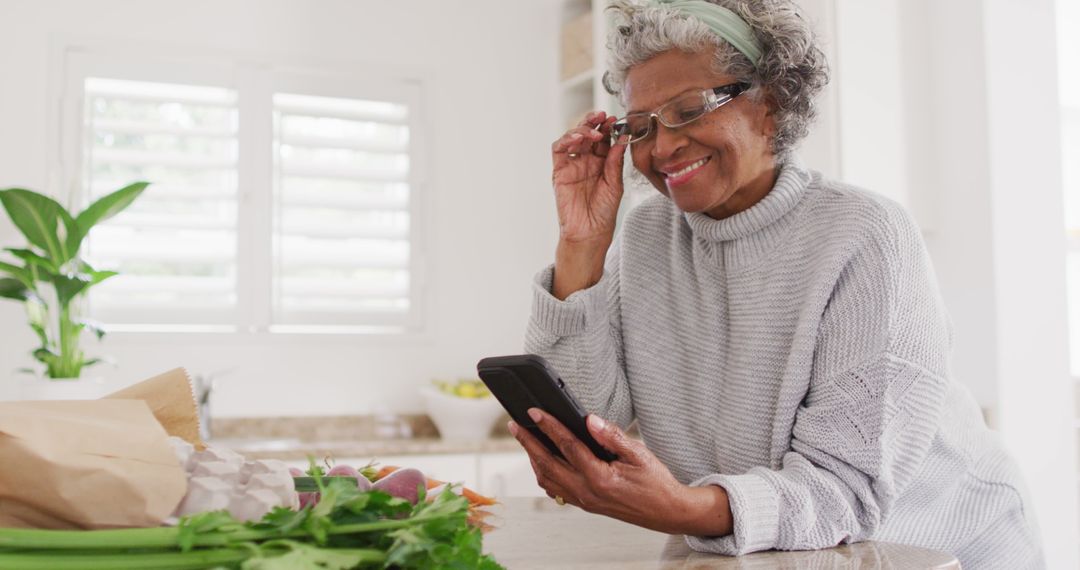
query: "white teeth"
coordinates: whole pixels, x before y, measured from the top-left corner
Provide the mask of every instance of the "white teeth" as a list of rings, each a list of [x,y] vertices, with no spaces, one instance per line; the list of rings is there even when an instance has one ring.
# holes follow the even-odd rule
[[[704,165],[708,160],[708,158],[703,158],[684,168],[672,173],[668,173],[668,177],[677,177],[682,176]]]

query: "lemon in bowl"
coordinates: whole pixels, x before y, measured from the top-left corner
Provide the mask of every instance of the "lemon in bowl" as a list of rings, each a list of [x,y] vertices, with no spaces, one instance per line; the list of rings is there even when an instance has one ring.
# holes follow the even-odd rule
[[[425,404],[425,408],[443,439],[476,441],[488,438],[497,419],[503,415],[503,409],[498,401],[490,393],[480,380],[468,379],[460,379],[456,381],[435,381],[432,387],[426,387],[421,390]]]

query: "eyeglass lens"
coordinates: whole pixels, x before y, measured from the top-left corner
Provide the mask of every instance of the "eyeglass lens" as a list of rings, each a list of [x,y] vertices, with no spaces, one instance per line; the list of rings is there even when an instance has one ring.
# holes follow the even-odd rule
[[[710,104],[707,90],[699,93],[689,94],[672,101],[659,108],[654,114],[646,113],[637,113],[629,115],[615,122],[612,127],[612,143],[617,144],[632,144],[648,137],[652,132],[654,116],[662,123],[670,129],[688,124],[698,119],[732,99],[738,93],[724,94]]]

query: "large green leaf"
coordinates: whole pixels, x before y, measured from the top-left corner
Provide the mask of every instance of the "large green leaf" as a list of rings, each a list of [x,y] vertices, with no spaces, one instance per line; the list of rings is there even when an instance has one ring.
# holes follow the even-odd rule
[[[84,290],[91,285],[92,277],[82,273],[70,276],[60,275],[54,275],[52,280],[57,292],[57,296],[60,307],[67,307],[74,298]]]
[[[120,274],[118,272],[105,270],[101,271],[96,270],[86,262],[82,261],[80,264],[81,272],[88,276],[90,281],[91,286],[95,285],[103,281]]]
[[[0,191],[0,201],[16,226],[32,244],[44,250],[55,266],[59,267],[72,258],[78,251],[69,247],[72,234],[79,232],[75,221],[61,205],[50,197],[26,189],[13,188]]]
[[[70,244],[77,250],[82,241],[93,226],[119,213],[131,205],[136,198],[145,190],[149,183],[140,181],[129,185],[121,189],[102,197],[90,205],[75,218],[75,224],[78,229],[76,238]]]
[[[50,260],[41,256],[33,251],[27,249],[11,248],[3,248],[15,256],[23,260],[29,264],[32,264],[47,270],[49,274],[55,273],[59,271],[58,267],[54,266]]]
[[[11,278],[0,278],[0,297],[18,300],[25,301],[27,297],[28,289],[20,280]]]
[[[31,353],[35,359],[49,366],[58,361],[60,356],[48,348],[43,347],[35,350]]]
[[[31,321],[30,326],[35,333],[38,337],[43,347],[50,345],[46,331],[42,325]]]
[[[8,274],[14,279],[21,283],[26,289],[33,289],[34,285],[32,277],[29,271],[24,268],[20,267],[4,262],[0,262],[0,271]]]

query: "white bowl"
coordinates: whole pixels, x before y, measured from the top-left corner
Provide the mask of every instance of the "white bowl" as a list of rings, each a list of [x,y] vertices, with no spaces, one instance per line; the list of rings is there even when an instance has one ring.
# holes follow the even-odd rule
[[[497,399],[492,396],[484,398],[466,398],[453,396],[432,388],[425,388],[421,390],[424,399],[426,411],[438,429],[442,438],[448,440],[482,440],[488,438],[496,420],[503,414],[503,409]]]

